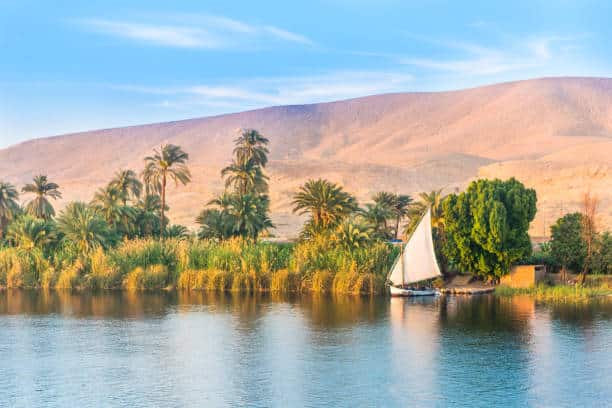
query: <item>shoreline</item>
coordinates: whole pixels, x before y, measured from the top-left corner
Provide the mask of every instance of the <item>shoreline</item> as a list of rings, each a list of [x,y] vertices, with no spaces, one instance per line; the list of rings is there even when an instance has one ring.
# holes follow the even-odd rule
[[[388,292],[366,293],[330,291],[314,291],[310,290],[290,291],[263,289],[253,290],[231,289],[223,290],[212,288],[191,289],[177,286],[170,286],[159,288],[91,288],[84,287],[66,288],[24,287],[8,287],[3,284],[0,288],[0,293],[15,291],[57,293],[92,294],[124,293],[141,294],[170,293],[200,293],[205,294],[249,296],[268,295],[279,295],[297,297],[318,295],[322,296],[361,297],[369,297],[392,298]],[[612,288],[606,287],[578,287],[571,285],[560,285],[552,286],[540,285],[530,288],[512,288],[501,285],[495,287],[483,288],[472,288],[468,287],[456,288],[440,288],[440,296],[461,297],[476,297],[484,295],[502,298],[529,297],[537,301],[556,303],[557,302],[578,302],[602,300],[612,301]]]

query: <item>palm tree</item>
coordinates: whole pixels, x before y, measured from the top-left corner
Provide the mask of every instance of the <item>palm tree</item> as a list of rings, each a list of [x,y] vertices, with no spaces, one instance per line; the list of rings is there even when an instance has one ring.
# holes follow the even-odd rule
[[[376,203],[368,203],[362,211],[361,209],[361,216],[374,230],[379,237],[386,239],[391,235],[387,224],[387,219],[391,218],[394,214],[391,207],[386,205],[383,201]]]
[[[268,178],[263,172],[259,164],[258,164],[253,160],[248,160],[246,161],[233,161],[232,164],[224,168],[221,173],[223,177],[227,176],[226,181],[226,188],[233,186],[235,191],[242,195],[245,195],[249,193],[259,194],[263,194],[267,192],[267,182]]]
[[[177,224],[175,225],[171,225],[166,228],[165,235],[168,238],[172,238],[180,240],[186,240],[190,238],[190,233],[187,227]]]
[[[356,223],[350,220],[346,220],[337,227],[332,236],[332,240],[336,245],[348,250],[351,250],[365,247],[372,242],[371,230],[368,226]]]
[[[111,228],[118,230],[126,234],[130,233],[136,217],[136,210],[132,207],[125,205],[124,200],[125,196],[116,184],[111,183],[105,188],[99,189],[95,194],[91,205],[101,214]]]
[[[261,135],[257,130],[251,129],[243,129],[240,136],[234,140],[236,146],[233,151],[236,157],[238,163],[244,163],[251,161],[258,166],[265,167],[268,160],[267,156],[269,152],[266,146],[269,142],[269,140]]]
[[[444,223],[442,207],[443,196],[442,195],[442,189],[426,192],[420,193],[418,202],[413,202],[408,211],[409,221],[404,230],[404,236],[408,236],[414,229],[427,209],[431,207],[431,219],[432,229],[442,232]]]
[[[138,229],[140,236],[151,236],[160,233],[161,229],[160,221],[161,207],[161,199],[159,195],[155,194],[147,194],[140,199],[136,205],[135,223]],[[168,206],[166,206],[166,211],[168,210]]]
[[[191,181],[191,175],[186,163],[190,156],[178,146],[171,144],[161,146],[160,150],[154,149],[154,156],[149,156],[145,158],[146,165],[143,174],[145,183],[153,187],[156,192],[160,193],[161,197],[161,207],[160,222],[162,234],[165,229],[166,190],[168,178],[172,179],[177,186],[180,183],[184,185]]]
[[[317,231],[326,230],[339,224],[340,221],[358,209],[357,203],[354,197],[345,191],[339,186],[327,180],[321,179],[307,181],[294,196],[293,205],[293,212],[301,215],[308,213],[310,214],[310,225]]]
[[[196,219],[196,223],[200,225],[200,229],[197,236],[201,239],[212,239],[223,240],[231,236],[231,232],[228,227],[227,216],[226,212],[215,209],[203,209]]]
[[[257,195],[247,194],[245,195],[232,195],[231,204],[227,211],[229,219],[233,221],[232,229],[234,234],[246,238],[256,240],[260,233],[275,227],[268,215],[269,203],[269,198],[265,195]]]
[[[140,198],[143,186],[141,181],[138,178],[136,174],[133,170],[120,170],[115,174],[114,178],[110,183],[120,191],[122,195],[123,205],[127,205],[127,200],[131,199],[135,201]]]
[[[64,240],[72,244],[82,253],[88,253],[92,250],[98,247],[106,248],[111,244],[112,238],[112,232],[109,228],[106,222],[95,210],[84,203],[80,202],[73,202],[68,205],[60,214],[57,220],[58,229],[64,236]]]
[[[16,189],[12,184],[4,182],[0,182],[0,240],[4,235],[4,233],[10,221],[11,221],[15,218],[19,211],[19,205],[17,201],[19,197],[19,195]]]
[[[223,210],[227,210],[230,206],[232,203],[233,194],[227,192],[227,190],[226,190],[218,196],[210,200],[207,204],[208,205],[213,205],[218,207],[222,209]]]
[[[59,190],[59,186],[55,183],[49,182],[46,175],[41,175],[34,177],[33,182],[24,186],[21,192],[28,193],[32,193],[37,196],[26,205],[26,213],[38,218],[46,219],[47,220],[51,218],[55,215],[55,211],[48,198],[56,199],[61,198],[61,194]]]
[[[409,215],[411,203],[412,203],[413,199],[408,195],[397,194],[399,195],[395,195],[395,199],[392,206],[392,211],[396,218],[395,220],[394,237],[396,240],[398,237],[400,224],[403,218]]]
[[[19,248],[27,250],[32,250],[36,248],[43,249],[55,241],[56,235],[53,226],[50,222],[43,219],[36,218],[29,215],[24,215],[19,218],[9,226],[7,234],[7,240],[11,242]]]
[[[433,190],[428,193],[424,192],[420,194],[420,200],[424,209],[431,208],[432,228],[440,228],[443,226],[444,222],[442,211],[442,202],[444,197],[442,194],[442,189],[437,190]]]
[[[385,238],[389,238],[390,236],[387,220],[393,218],[394,214],[393,210],[397,197],[395,194],[383,191],[375,194],[373,198],[374,204],[366,205],[365,217],[370,221],[377,231],[382,234]]]

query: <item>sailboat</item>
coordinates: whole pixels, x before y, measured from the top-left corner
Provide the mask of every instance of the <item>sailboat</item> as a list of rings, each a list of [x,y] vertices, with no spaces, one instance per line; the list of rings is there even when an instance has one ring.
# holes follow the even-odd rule
[[[389,284],[391,296],[430,296],[438,293],[434,288],[415,288],[409,285],[429,279],[441,276],[434,249],[431,225],[431,209],[429,208],[422,218],[414,231],[405,245],[402,245],[400,253],[393,265],[388,275],[387,280]]]

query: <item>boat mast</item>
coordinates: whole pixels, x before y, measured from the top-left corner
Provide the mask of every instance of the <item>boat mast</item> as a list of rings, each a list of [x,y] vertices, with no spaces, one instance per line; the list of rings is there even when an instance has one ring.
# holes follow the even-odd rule
[[[400,258],[402,274],[402,288],[404,287],[405,283],[405,277],[404,258],[403,254],[404,250],[404,245],[402,242],[402,245],[400,247]]]

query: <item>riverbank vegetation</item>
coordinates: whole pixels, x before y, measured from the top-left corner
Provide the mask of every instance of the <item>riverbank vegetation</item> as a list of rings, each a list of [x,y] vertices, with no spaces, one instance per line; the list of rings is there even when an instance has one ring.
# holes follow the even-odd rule
[[[567,302],[585,301],[600,298],[612,298],[612,286],[606,283],[593,283],[578,285],[572,285],[562,284],[558,285],[540,284],[530,288],[511,288],[507,286],[498,286],[495,290],[495,295],[502,296],[530,295],[534,297],[538,300],[546,301]]]
[[[269,242],[274,226],[270,216],[269,179],[266,173],[269,152],[267,139],[256,130],[246,129],[237,137],[231,163],[221,170],[226,189],[205,204],[195,218],[198,230],[171,224],[167,216],[172,199],[167,190],[168,182],[180,186],[190,183],[189,156],[180,146],[165,144],[144,159],[144,170],[139,174],[131,169],[119,169],[107,185],[97,190],[90,202],[70,202],[56,215],[54,201],[61,198],[60,187],[45,175],[37,176],[20,191],[28,200],[21,206],[18,188],[0,180],[0,286],[22,288],[91,289],[152,289],[175,288],[194,290],[365,293],[384,293],[386,274],[400,250],[389,242],[409,236],[426,210],[431,209],[435,249],[442,271],[472,274],[480,279],[495,280],[507,272],[512,264],[541,259],[563,268],[581,268],[584,274],[597,271],[610,272],[610,234],[597,234],[593,223],[585,222],[585,215],[567,215],[553,226],[551,243],[533,254],[527,230],[536,212],[536,193],[516,180],[476,180],[463,193],[444,196],[440,190],[420,194],[417,199],[405,194],[378,192],[363,207],[344,187],[324,179],[307,180],[293,195],[293,212],[308,217],[296,241],[288,243]]]

